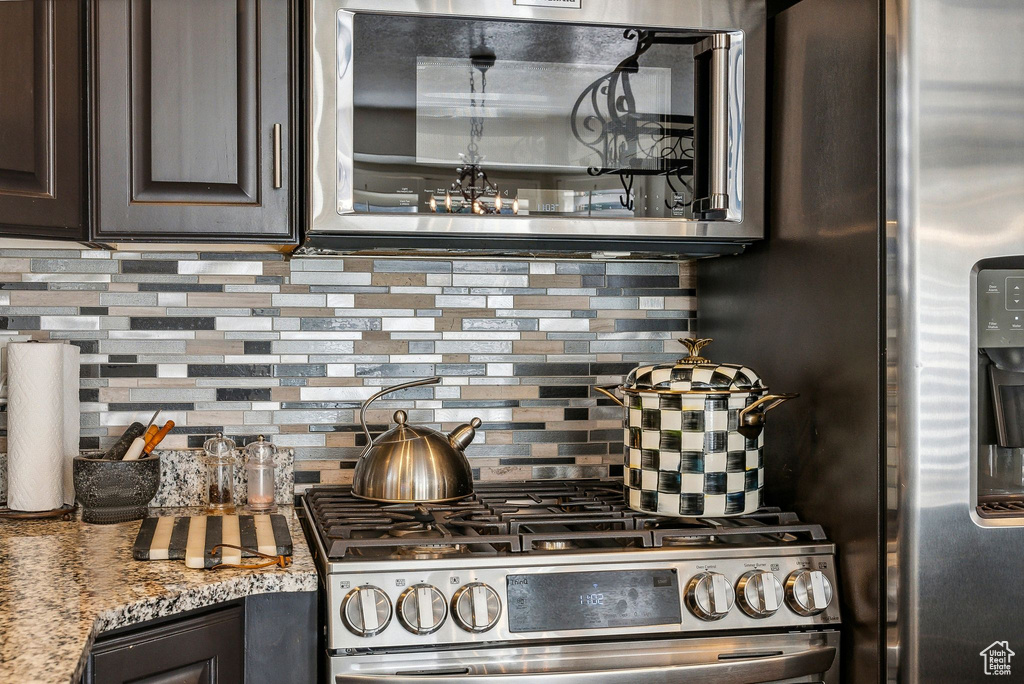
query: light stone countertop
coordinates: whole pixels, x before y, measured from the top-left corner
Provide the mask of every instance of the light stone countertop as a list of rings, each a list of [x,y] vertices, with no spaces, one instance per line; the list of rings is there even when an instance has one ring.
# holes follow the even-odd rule
[[[110,525],[90,525],[75,521],[0,521],[0,682],[79,684],[91,646],[98,633],[255,594],[317,590],[317,573],[292,506],[278,508],[288,518],[294,549],[293,562],[286,570],[274,566],[258,570],[195,570],[186,568],[183,561],[134,561],[130,551],[141,522]],[[200,509],[153,509],[153,514],[197,514]]]

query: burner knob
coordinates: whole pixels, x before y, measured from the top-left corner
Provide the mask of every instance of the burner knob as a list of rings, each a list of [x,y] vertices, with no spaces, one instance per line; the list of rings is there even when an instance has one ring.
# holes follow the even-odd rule
[[[782,604],[784,593],[782,584],[771,571],[754,571],[746,572],[738,582],[736,587],[737,601],[742,610],[748,615],[754,618],[763,618],[771,616],[779,609]]]
[[[438,630],[444,622],[447,616],[447,604],[444,596],[437,588],[429,584],[418,584],[408,587],[398,598],[398,617],[404,627],[413,634],[424,635],[432,633]]]
[[[833,596],[833,588],[828,578],[821,571],[804,569],[795,571],[788,576],[785,585],[785,594],[787,603],[794,612],[802,616],[812,616],[822,613],[829,605]]]
[[[456,622],[462,629],[474,633],[486,632],[495,626],[501,614],[501,601],[496,591],[486,584],[479,582],[475,582],[464,585],[455,592],[452,599],[452,614]]]
[[[392,617],[392,608],[391,601],[381,588],[371,585],[365,585],[352,589],[344,598],[341,605],[341,617],[346,627],[353,633],[362,637],[370,637],[380,633],[388,626]]]
[[[702,620],[709,621],[717,620],[726,616],[732,608],[735,597],[734,590],[730,582],[720,573],[706,571],[695,575],[688,583],[685,594],[685,602],[692,613]]]

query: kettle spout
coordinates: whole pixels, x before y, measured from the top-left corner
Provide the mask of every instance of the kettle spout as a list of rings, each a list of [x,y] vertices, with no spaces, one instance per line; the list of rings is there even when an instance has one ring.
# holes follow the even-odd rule
[[[453,447],[461,451],[468,447],[475,437],[476,429],[480,427],[482,423],[479,418],[473,418],[470,423],[461,425],[456,428],[447,436],[449,441]]]

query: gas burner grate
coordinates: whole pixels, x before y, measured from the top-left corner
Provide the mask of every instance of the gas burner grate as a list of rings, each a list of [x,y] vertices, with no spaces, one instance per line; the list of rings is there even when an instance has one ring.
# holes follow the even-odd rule
[[[648,516],[637,523],[643,528],[652,531],[654,547],[721,544],[769,545],[825,541],[827,538],[821,525],[802,523],[795,513],[782,511],[775,508],[768,508],[749,515],[724,518],[668,518]]]
[[[642,530],[571,530],[530,531],[530,526],[522,527],[522,550],[528,552],[532,551],[599,550],[638,548],[648,548],[652,546],[652,538],[650,533]]]
[[[458,502],[439,504],[385,504],[359,499],[345,486],[315,487],[305,493],[305,501],[330,559],[428,557],[459,554],[572,553],[686,545],[733,544],[761,545],[826,540],[822,527],[802,523],[795,514],[772,509],[736,518],[663,518],[631,510],[625,503],[620,482],[601,480],[570,480],[487,483],[476,483],[474,494]]]

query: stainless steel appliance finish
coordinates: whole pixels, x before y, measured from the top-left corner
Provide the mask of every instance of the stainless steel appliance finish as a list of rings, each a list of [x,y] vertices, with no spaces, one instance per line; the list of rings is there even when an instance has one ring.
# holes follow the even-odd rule
[[[443,681],[449,684],[501,684],[511,682],[529,682],[533,684],[706,684],[751,684],[772,682],[833,684],[839,681],[834,667],[838,657],[838,634],[835,630],[797,634],[699,638],[694,639],[543,646],[377,655],[354,655],[338,661],[331,673],[335,684],[418,684]]]
[[[890,63],[886,102],[896,119],[887,148],[890,247],[895,273],[889,284],[894,340],[887,353],[895,381],[888,408],[899,438],[892,446],[899,459],[891,481],[898,496],[890,536],[895,543],[895,573],[898,578],[898,680],[902,682],[989,681],[985,651],[997,640],[1021,654],[1024,615],[1008,597],[1020,595],[1019,551],[1024,543],[1024,516],[985,518],[978,514],[979,443],[982,439],[979,409],[978,271],[983,260],[993,259],[992,268],[1023,268],[1024,259],[1024,42],[1014,38],[1024,32],[1024,6],[1011,0],[996,0],[982,4],[951,4],[937,0],[889,0],[886,29]],[[1019,678],[1021,666],[1011,658],[1003,678]],[[935,50],[935,45],[969,45],[971,50]],[[951,183],[962,201],[950,202]]]
[[[356,496],[385,503],[440,502],[458,500],[473,492],[472,470],[463,451],[474,439],[476,429],[482,424],[478,417],[446,434],[428,427],[408,425],[406,411],[396,411],[393,418],[397,426],[372,439],[365,418],[366,409],[379,397],[404,389],[441,382],[439,376],[408,382],[381,390],[366,400],[360,408],[359,419],[368,443],[356,464],[353,479],[353,492]]]
[[[519,674],[569,681],[622,682],[631,677],[722,677],[722,681],[837,681],[839,608],[829,592],[836,582],[833,547],[819,526],[802,523],[794,515],[772,510],[744,518],[702,519],[659,518],[627,508],[619,482],[596,481],[479,483],[472,497],[448,504],[380,505],[354,497],[349,487],[317,487],[305,493],[302,503],[325,591],[327,668],[338,681],[368,681],[423,670],[451,677],[453,658],[461,658],[458,675],[473,683],[516,674],[504,665],[514,644],[519,652],[547,653],[548,666],[530,657],[521,660]],[[652,658],[586,664],[572,653],[599,638],[613,652],[619,639],[644,636]],[[743,611],[735,606],[737,586],[745,594]],[[764,679],[751,678],[756,658]],[[780,639],[769,648],[763,639]]]
[[[490,237],[492,248],[505,239],[533,240],[534,250],[550,245],[600,248],[600,244],[632,245],[632,251],[644,252],[644,244],[693,243],[695,252],[735,251],[735,244],[763,238],[765,59],[765,10],[763,2],[744,0],[698,0],[681,4],[673,0],[584,0],[579,3],[527,3],[510,0],[393,0],[385,5],[371,0],[310,0],[309,5],[309,226],[307,242],[299,249],[309,254],[330,252],[347,243],[337,237],[393,236],[392,246],[428,248],[442,238]],[[706,75],[694,81],[709,105],[693,114],[698,126],[707,126],[708,144],[695,144],[693,202],[683,211],[669,210],[667,215],[651,214],[596,219],[583,215],[547,216],[537,211],[546,200],[537,199],[531,216],[463,216],[439,212],[408,187],[379,192],[396,194],[395,211],[358,211],[353,200],[353,169],[359,158],[353,141],[355,89],[353,31],[355,17],[369,13],[399,17],[428,17],[514,21],[564,27],[619,27],[628,33],[637,29],[684,30],[708,38],[696,48],[697,70],[706,69]],[[661,207],[662,198],[654,199],[655,188],[639,177],[635,201]],[[568,39],[550,48],[557,58],[573,66],[574,56]],[[474,42],[492,38],[486,29],[475,31]],[[374,155],[392,164],[399,155]],[[444,195],[433,194],[435,204],[444,202]]]

